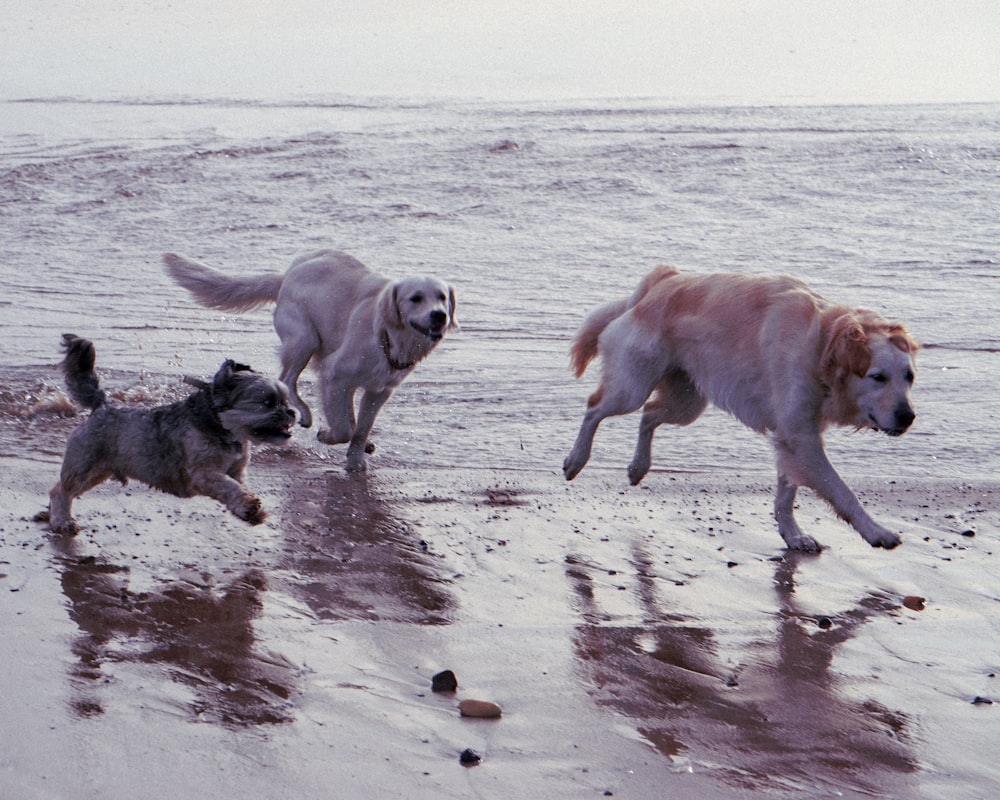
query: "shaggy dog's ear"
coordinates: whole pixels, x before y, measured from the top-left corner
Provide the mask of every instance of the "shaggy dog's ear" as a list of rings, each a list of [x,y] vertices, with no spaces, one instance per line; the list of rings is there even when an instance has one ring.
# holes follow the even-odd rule
[[[378,312],[379,316],[387,326],[398,329],[402,329],[406,327],[398,304],[398,282],[394,282],[385,286],[379,296],[378,301]]]
[[[212,403],[215,408],[224,408],[231,405],[231,395],[239,383],[238,372],[252,372],[251,368],[247,365],[235,362],[228,358],[220,367],[213,379],[211,389]]]
[[[872,355],[868,337],[861,322],[852,314],[845,314],[832,321],[829,338],[822,357],[822,370],[824,382],[831,386],[839,384],[851,375],[863,377],[871,365]]]

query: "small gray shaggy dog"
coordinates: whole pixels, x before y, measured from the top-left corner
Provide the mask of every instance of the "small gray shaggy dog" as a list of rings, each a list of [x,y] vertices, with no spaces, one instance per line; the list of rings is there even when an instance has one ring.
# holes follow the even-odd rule
[[[88,419],[71,434],[66,447],[60,478],[50,492],[49,510],[39,515],[56,532],[75,536],[79,528],[71,513],[72,500],[112,477],[125,484],[130,477],[178,497],[209,496],[224,504],[236,517],[256,525],[266,518],[260,499],[246,491],[241,482],[250,458],[250,442],[286,443],[296,419],[285,386],[229,359],[224,362],[210,383],[190,378],[184,379],[199,389],[181,402],[146,409],[109,405],[94,369],[96,351],[91,341],[65,333],[62,344],[66,353],[62,366],[71,398],[92,411]]]

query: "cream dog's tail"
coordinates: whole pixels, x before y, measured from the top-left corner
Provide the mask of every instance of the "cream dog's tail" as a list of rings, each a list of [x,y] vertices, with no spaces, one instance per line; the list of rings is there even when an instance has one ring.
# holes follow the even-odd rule
[[[70,334],[63,334],[62,346],[66,354],[61,365],[70,395],[77,402],[91,410],[97,409],[105,403],[106,397],[95,371],[96,352],[92,341]]]
[[[278,273],[270,273],[246,277],[231,277],[218,272],[201,263],[169,252],[163,258],[166,269],[175,282],[190,292],[200,304],[212,308],[231,311],[246,311],[266,303],[276,301],[284,276]]]

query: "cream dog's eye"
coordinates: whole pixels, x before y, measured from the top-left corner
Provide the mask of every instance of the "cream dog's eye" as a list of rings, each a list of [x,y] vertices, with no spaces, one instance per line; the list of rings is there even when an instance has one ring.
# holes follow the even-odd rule
[[[884,373],[880,372],[876,372],[869,374],[869,378],[874,381],[878,383],[886,383],[888,379]]]
[[[418,304],[422,302],[424,298],[420,292],[411,296],[410,301],[415,304]]]

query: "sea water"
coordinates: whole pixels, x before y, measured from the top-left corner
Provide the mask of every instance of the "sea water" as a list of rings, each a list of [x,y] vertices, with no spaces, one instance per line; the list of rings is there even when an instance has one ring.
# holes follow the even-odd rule
[[[835,301],[864,306],[905,322],[923,345],[913,399],[919,417],[910,433],[895,441],[871,433],[831,432],[827,441],[835,464],[844,474],[933,476],[953,481],[998,475],[1000,362],[1000,105],[683,107],[653,100],[510,102],[344,98],[277,100],[140,99],[107,101],[72,98],[0,102],[0,391],[58,362],[60,334],[71,331],[96,341],[99,368],[162,386],[184,374],[210,375],[227,356],[274,373],[278,364],[269,308],[238,315],[201,308],[161,270],[162,252],[179,251],[234,275],[284,270],[296,253],[326,247],[348,251],[385,276],[432,273],[455,285],[460,325],[399,389],[376,424],[383,463],[559,471],[599,369],[576,381],[567,367],[571,335],[590,307],[628,293],[647,270],[664,262],[695,272],[789,273]],[[768,443],[719,412],[711,411],[691,428],[659,431],[653,469],[726,473],[773,469]],[[591,468],[622,470],[629,459],[638,419],[609,419],[598,434]],[[296,436],[316,447],[311,431]]]

